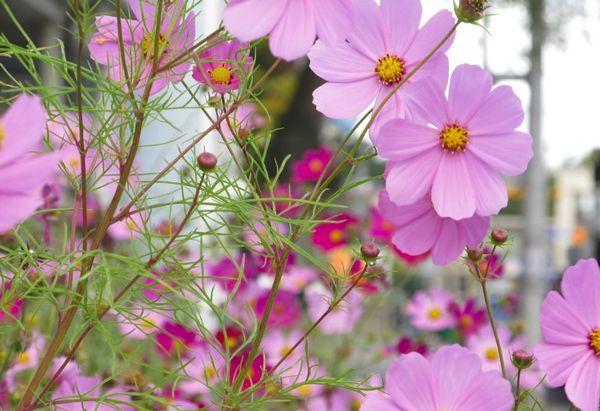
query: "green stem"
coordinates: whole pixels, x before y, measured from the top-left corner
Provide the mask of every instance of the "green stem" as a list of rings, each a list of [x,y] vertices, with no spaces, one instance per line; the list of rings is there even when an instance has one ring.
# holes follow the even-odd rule
[[[495,340],[499,357],[501,368],[503,378],[507,378],[506,366],[504,360],[503,351],[498,333],[493,314],[489,297],[486,283],[485,279],[479,281],[480,282],[483,294],[486,309]]]

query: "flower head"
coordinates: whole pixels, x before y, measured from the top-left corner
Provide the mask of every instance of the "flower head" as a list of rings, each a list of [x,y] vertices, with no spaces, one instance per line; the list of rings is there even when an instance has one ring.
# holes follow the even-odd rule
[[[354,216],[347,214],[342,214],[332,218],[327,222],[319,224],[315,229],[312,237],[313,245],[323,251],[327,251],[347,245],[349,243],[351,236],[351,230],[355,229],[357,225],[357,220]]]
[[[449,309],[455,320],[455,326],[458,332],[464,336],[468,336],[476,333],[486,324],[487,320],[485,309],[477,307],[475,299],[466,299],[463,306],[456,302],[450,304]]]
[[[556,387],[565,385],[565,391],[570,401],[583,411],[596,411],[600,405],[600,332],[600,267],[595,259],[580,261],[565,271],[561,284],[562,295],[555,291],[549,292],[542,305],[540,322],[543,341],[534,349],[539,366],[547,375],[549,386]]]
[[[317,182],[324,172],[325,172],[326,168],[332,157],[332,153],[327,147],[322,147],[316,150],[307,150],[303,155],[302,159],[292,164],[292,182],[299,184],[310,182]]]
[[[524,113],[519,99],[508,86],[500,86],[492,89],[493,76],[479,66],[461,65],[452,74],[447,100],[440,87],[430,82],[422,82],[414,86],[424,98],[419,101],[421,115],[426,121],[422,123],[401,119],[393,120],[384,125],[373,139],[380,155],[390,162],[386,178],[386,187],[392,202],[400,206],[411,205],[430,195],[437,215],[458,220],[469,218],[475,215],[486,216],[497,214],[508,202],[507,188],[500,174],[518,175],[524,172],[533,154],[531,135],[514,130],[523,122]]]
[[[451,327],[454,323],[455,319],[448,310],[450,305],[453,301],[452,295],[441,289],[433,289],[428,292],[422,291],[418,291],[411,300],[406,308],[412,325],[419,329],[431,331],[438,331]]]

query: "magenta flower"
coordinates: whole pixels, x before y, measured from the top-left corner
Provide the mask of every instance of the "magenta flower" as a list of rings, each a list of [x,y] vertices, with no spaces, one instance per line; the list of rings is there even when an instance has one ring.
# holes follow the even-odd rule
[[[394,227],[392,223],[384,218],[379,211],[377,207],[370,208],[370,222],[369,233],[373,240],[388,243],[390,242],[394,231]]]
[[[356,229],[358,221],[355,217],[348,214],[341,214],[330,219],[329,222],[319,224],[315,229],[312,238],[314,246],[323,251],[328,251],[348,244],[349,243],[352,230]]]
[[[417,353],[405,354],[392,363],[386,374],[385,385],[386,395],[378,393],[369,393],[360,411],[506,411],[511,409],[514,401],[509,382],[501,377],[500,373],[493,371],[483,372],[481,362],[477,355],[458,345],[441,347],[429,360]]]
[[[381,190],[379,198],[379,207],[383,217],[395,226],[395,232],[392,238],[392,243],[401,251],[407,254],[416,256],[430,251],[433,263],[440,265],[445,265],[451,263],[460,257],[466,247],[474,248],[478,246],[485,237],[489,226],[489,217],[481,217],[477,215],[463,220],[457,221],[450,218],[442,218],[436,212],[429,198],[425,197],[410,205],[404,206],[398,206],[391,201],[387,190]]]
[[[216,92],[221,94],[225,94],[231,92],[240,88],[241,84],[244,79],[252,69],[253,60],[245,49],[249,45],[235,40],[215,45],[202,53],[197,57],[198,61],[193,70],[193,78],[200,83],[205,84]]]
[[[196,341],[196,333],[180,323],[168,321],[162,325],[162,331],[156,335],[157,352],[167,358],[173,355],[180,356],[187,352],[190,348],[191,349]]]
[[[331,159],[333,154],[327,147],[322,147],[316,150],[307,150],[303,155],[302,159],[292,164],[292,182],[299,184],[310,182],[317,182],[325,170],[327,165]],[[330,168],[329,172],[332,171]]]
[[[357,116],[375,101],[377,107],[396,85],[404,79],[443,38],[451,29],[455,20],[449,11],[441,11],[433,17],[419,30],[422,11],[420,0],[382,0],[380,7],[372,0],[357,1],[357,15],[360,19],[346,42],[331,46],[319,41],[309,52],[310,66],[313,71],[328,82],[314,92],[314,102],[318,110],[330,118],[351,118]],[[436,83],[441,87],[446,85],[448,73],[448,61],[445,53],[453,41],[449,40],[441,48],[407,83],[407,85],[423,80]],[[406,92],[404,85],[386,105],[385,113],[380,118],[412,116],[414,100],[421,97]]]
[[[42,149],[42,138],[46,131],[47,114],[39,97],[21,94],[12,105],[0,118],[0,201],[2,208],[0,215],[0,233],[8,231],[35,212],[37,208],[43,205],[42,187],[51,180],[60,171],[58,165],[60,153],[42,154],[34,154]]]
[[[244,41],[254,41],[270,33],[270,48],[273,55],[289,61],[299,58],[305,55],[318,37],[328,44],[332,45],[344,40],[351,27],[353,15],[353,0],[231,0],[225,10],[223,19],[225,26],[230,33]]]
[[[477,306],[475,299],[470,298],[465,301],[463,306],[456,302],[450,303],[449,310],[455,319],[455,325],[458,332],[465,337],[476,333],[487,323],[487,319],[485,310]]]
[[[351,331],[362,315],[362,298],[358,292],[352,291],[344,300],[340,302],[332,312],[326,316],[319,326],[319,330],[324,334],[343,334]],[[306,294],[306,299],[308,306],[308,315],[314,321],[318,320],[322,315],[330,306],[333,301],[332,296],[328,296],[324,295],[319,292],[314,291]]]
[[[249,254],[237,256],[235,264],[228,256],[211,265],[208,270],[212,280],[218,283],[226,290],[230,292],[234,290],[239,282],[240,288],[245,288],[248,284],[248,280],[254,278],[258,275],[258,268]]]
[[[386,187],[391,200],[399,206],[411,205],[430,194],[435,209],[438,215],[459,220],[472,217],[476,214],[483,216],[495,215],[508,203],[507,189],[500,174],[518,175],[524,172],[532,155],[532,140],[531,135],[514,130],[523,122],[523,110],[519,99],[508,86],[500,86],[492,90],[493,76],[478,66],[462,65],[455,70],[450,81],[449,98],[445,98],[441,87],[431,83],[419,83],[420,95],[426,97],[421,102],[421,114],[432,127],[401,119],[393,120],[384,125],[374,139],[380,155],[391,162],[386,177]]]
[[[169,83],[176,83],[182,80],[191,65],[189,59],[174,62],[192,48],[195,37],[195,16],[191,14],[185,17],[185,0],[177,0],[170,2],[164,2],[163,10],[159,28],[158,51],[158,66],[163,67],[169,64],[173,63],[172,67],[159,73],[156,77],[151,89],[152,94],[164,89]],[[156,7],[156,0],[128,0],[136,19],[121,19],[125,59],[127,71],[135,89],[144,87],[151,76],[152,68],[155,57]],[[121,65],[122,61],[119,49],[117,17],[108,16],[100,16],[95,20],[98,31],[92,37],[89,44],[90,56],[99,64],[108,66],[110,78],[117,82],[122,82],[125,78],[125,71]]]
[[[549,385],[555,387],[565,385],[565,391],[570,401],[583,411],[597,411],[600,404],[600,269],[596,260],[590,259],[580,261],[565,271],[561,284],[562,295],[555,291],[550,291],[542,304],[540,324],[543,340],[535,349],[535,355],[541,368],[547,375]]]
[[[394,351],[399,354],[408,354],[412,352],[415,352],[425,356],[429,350],[428,346],[423,342],[418,341],[414,341],[408,337],[403,337],[395,344]]]
[[[428,291],[430,292],[418,291],[413,297],[407,307],[407,311],[411,324],[415,327],[419,329],[431,331],[439,331],[454,326],[454,318],[448,310],[449,306],[453,301],[452,295],[444,290],[435,288]]]
[[[272,327],[293,327],[301,317],[302,311],[295,293],[281,290],[278,293],[274,301],[271,313],[268,320],[268,324]],[[262,296],[259,297],[256,303],[256,312],[259,319],[263,317],[269,297],[269,292],[264,292]]]

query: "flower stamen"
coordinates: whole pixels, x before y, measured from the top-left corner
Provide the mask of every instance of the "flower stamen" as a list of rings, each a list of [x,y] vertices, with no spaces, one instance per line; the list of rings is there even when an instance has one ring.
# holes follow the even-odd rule
[[[230,85],[232,81],[232,76],[233,78],[232,72],[230,68],[225,66],[226,65],[222,65],[217,67],[212,70],[207,70],[212,79],[214,83],[224,85]]]
[[[600,357],[600,328],[593,330],[589,335],[589,346],[594,352],[596,356]]]
[[[403,78],[406,73],[406,65],[403,60],[396,56],[386,54],[386,56],[379,59],[375,71],[379,77],[379,82],[387,86],[399,83]]]
[[[439,138],[441,142],[442,149],[450,151],[454,153],[458,151],[465,151],[466,147],[469,142],[469,134],[468,130],[461,126],[457,124],[450,125],[446,125],[439,135]]]

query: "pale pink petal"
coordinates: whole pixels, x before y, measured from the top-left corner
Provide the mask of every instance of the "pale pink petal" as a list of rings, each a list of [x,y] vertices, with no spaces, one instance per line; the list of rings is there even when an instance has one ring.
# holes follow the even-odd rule
[[[346,43],[341,43],[335,47],[331,47],[319,40],[311,49],[308,54],[311,70],[320,77],[327,81],[336,82],[348,82],[367,79],[376,77],[374,70],[378,62],[369,59]]]
[[[591,352],[588,346],[583,344],[577,345],[562,345],[541,343],[536,346],[534,353],[539,366],[546,374],[548,384],[553,387],[558,387],[564,385],[578,362],[585,360]]]
[[[443,129],[448,124],[447,105],[447,101],[444,94],[444,89],[429,78],[421,80],[412,82],[403,87],[403,93],[412,114],[424,120],[424,122],[431,123],[439,129]]]
[[[532,139],[530,135],[522,132],[515,131],[507,134],[476,136],[472,137],[467,148],[470,151],[482,160],[487,165],[505,175],[519,175],[525,172],[528,164],[533,156]]]
[[[52,153],[23,158],[21,161],[17,161],[8,165],[0,166],[0,193],[19,193],[28,192],[36,188],[40,187],[47,182],[55,175],[60,173],[59,162],[62,160],[61,153]]]
[[[446,10],[442,10],[433,16],[419,31],[405,53],[404,57],[409,65],[417,64],[439,44],[450,31],[455,22],[452,13]],[[443,53],[448,50],[454,40],[454,33],[443,45],[437,53]]]
[[[461,125],[465,125],[469,123],[471,119],[491,92],[493,81],[491,74],[479,66],[464,64],[457,67],[453,73],[450,81],[448,102],[449,100],[449,115],[451,120]]]
[[[481,361],[477,355],[458,345],[444,346],[435,353],[431,360],[431,367],[434,378],[437,383],[437,392],[438,406],[448,407],[448,409],[454,409],[452,406],[474,379],[480,376],[481,372]]]
[[[458,222],[448,218],[440,219],[441,223],[441,228],[438,235],[435,240],[435,243],[431,250],[432,262],[437,265],[447,265],[452,263],[460,257],[464,250],[466,242],[465,234],[460,228],[460,222]]]
[[[234,0],[229,2],[225,9],[223,17],[224,25],[231,34],[243,41],[252,41],[262,37],[271,32],[281,17],[288,3],[288,0]]]
[[[499,372],[495,371],[489,371],[480,375],[475,379],[471,381],[470,388],[464,391],[453,407],[448,408],[452,410],[469,411],[507,411],[511,410],[514,402],[514,398],[511,391],[510,383],[501,376]]]
[[[589,335],[591,328],[580,315],[561,295],[554,291],[550,291],[542,304],[540,324],[543,337],[547,343],[551,343],[567,345],[575,345],[580,344],[587,345]]]
[[[391,53],[401,56],[406,50],[408,46],[413,40],[418,30],[422,13],[422,9],[420,0],[381,0],[381,9],[386,27],[387,46]]]
[[[289,2],[282,16],[271,33],[269,42],[271,51],[275,56],[283,58],[285,60],[290,61],[304,56],[315,42],[316,34],[316,25],[315,14],[312,3],[308,0],[297,0]]]
[[[473,135],[488,134],[498,134],[511,132],[517,128],[522,124],[524,117],[524,113],[521,102],[514,92],[511,87],[504,85],[494,89],[491,94],[487,96],[469,122],[465,125]]]
[[[489,228],[490,224],[490,218],[476,215],[469,219],[465,219],[460,221],[462,230],[464,231],[466,240],[466,246],[472,249],[478,247],[485,237]]]
[[[466,162],[466,157],[461,153],[453,154],[445,153],[442,157],[438,167],[432,187],[432,199],[436,212],[442,217],[448,217],[457,220],[472,217],[476,210],[476,198]],[[416,176],[413,176],[414,179],[420,179]]]
[[[581,360],[574,368],[567,380],[565,387],[565,391],[570,401],[583,411],[598,411],[600,404],[600,361],[591,351],[585,360]]]
[[[315,90],[313,94],[313,101],[318,111],[331,118],[343,119],[355,117],[367,108],[374,100],[378,92],[380,85],[375,78],[369,78],[364,80],[347,83],[327,83]]]
[[[435,387],[430,363],[422,355],[415,353],[411,353],[406,355],[402,355],[399,359],[393,362],[386,374],[385,390],[390,395],[392,399],[402,410],[409,411],[423,411],[436,410]]]
[[[0,165],[19,159],[31,151],[40,149],[43,136],[46,130],[47,114],[39,96],[30,96],[26,94],[21,94],[17,98],[3,115],[0,119],[0,127],[4,137],[0,143]]]
[[[386,190],[381,190],[379,194],[378,203],[378,207],[385,220],[398,227],[404,226],[432,211],[432,207],[428,198],[425,198],[410,205],[406,206],[398,206],[391,201]]]
[[[382,158],[393,161],[403,161],[409,159],[433,148],[439,145],[439,141],[437,138],[437,130],[432,128],[401,119],[397,119],[386,123],[381,129],[378,135],[373,137],[373,141],[377,147],[378,153]]]
[[[475,157],[466,152],[465,154],[468,158],[467,164],[470,171],[470,175],[476,198],[477,205],[476,212],[482,216],[488,216],[498,214],[502,208],[506,207],[508,203],[508,194],[505,182],[496,170],[492,169]]]
[[[369,393],[361,406],[360,411],[402,411],[389,397],[379,393]],[[329,410],[328,406],[326,409]]]
[[[5,194],[0,191],[0,204],[2,204],[2,213],[0,213],[0,233],[4,233],[13,228],[19,223],[31,216],[39,206],[43,204],[41,193],[13,194]]]
[[[385,56],[386,52],[386,47],[384,29],[380,7],[372,0],[356,1],[356,9],[354,25],[349,37],[350,44],[372,60],[377,60]]]
[[[393,162],[388,164],[388,170],[386,178],[386,188],[392,201],[398,205],[410,205],[421,199],[430,193],[436,173],[435,165],[441,161],[442,153],[437,149],[433,149],[407,161],[400,163]]]
[[[598,263],[595,259],[590,259],[586,260],[581,260],[575,265],[570,267],[564,272],[561,284],[562,293],[565,299],[568,303],[579,315],[591,329],[595,329],[600,328],[600,270]]]
[[[398,228],[395,232],[392,238],[392,242],[398,249],[407,254],[412,255],[421,255],[431,250],[437,243],[441,234],[442,227],[444,223],[443,219],[437,217],[434,211],[430,209],[430,211],[407,224]],[[411,207],[411,205],[397,208],[397,214],[402,214],[402,209]]]
[[[316,21],[317,31],[318,37],[331,46],[341,42],[346,38],[352,27],[352,23],[354,15],[354,6],[352,0],[312,0]]]

